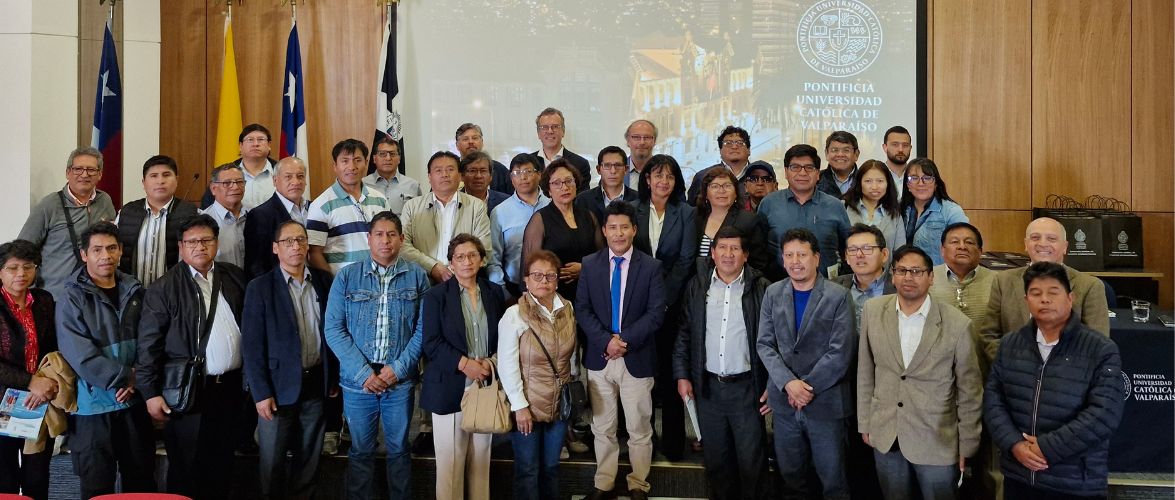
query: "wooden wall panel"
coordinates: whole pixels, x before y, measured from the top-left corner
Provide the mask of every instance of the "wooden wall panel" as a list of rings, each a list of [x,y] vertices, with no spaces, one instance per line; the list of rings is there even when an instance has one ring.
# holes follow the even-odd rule
[[[1129,200],[1131,192],[1130,177],[1124,165],[1129,157],[1122,151],[1130,142],[1130,48],[1131,7],[1129,2],[1102,0],[1036,0],[1032,5],[1032,202],[1038,206],[1052,193],[1068,195],[1080,199],[1093,194]]]
[[[1031,0],[997,0],[981,2],[936,1],[932,7],[932,60],[930,149],[932,157],[942,170],[952,196],[965,207],[981,209],[1022,209],[1029,203],[1031,194],[1030,139],[1031,58]]]
[[[1142,213],[1141,215],[1143,222],[1144,252],[1144,265],[1145,269],[1164,273],[1164,277],[1159,279],[1159,304],[1162,309],[1171,310],[1175,301],[1175,254],[1175,214],[1169,213]]]
[[[1131,64],[1132,114],[1131,155],[1132,205],[1135,210],[1163,212],[1172,212],[1175,208],[1175,197],[1172,190],[1175,185],[1175,144],[1172,140],[1175,135],[1175,64],[1175,3],[1170,0],[1134,0],[1132,7],[1132,28],[1131,32],[1132,52]]]
[[[160,152],[176,159],[180,171],[179,195],[191,200],[198,200],[204,190],[191,182],[193,174],[200,173],[199,185],[208,179],[211,159],[210,139],[206,125],[209,119],[206,65],[209,50],[204,27],[209,21],[205,2],[189,1],[167,1],[160,4],[162,22],[161,39],[160,138]],[[128,161],[141,163],[144,159],[128,159]],[[129,199],[137,198],[128,194]]]
[[[972,225],[976,226],[981,232],[984,238],[984,249],[990,251],[1005,251],[1024,252],[1024,231],[1031,220],[1031,211],[1025,210],[979,210],[967,209],[966,213]]]

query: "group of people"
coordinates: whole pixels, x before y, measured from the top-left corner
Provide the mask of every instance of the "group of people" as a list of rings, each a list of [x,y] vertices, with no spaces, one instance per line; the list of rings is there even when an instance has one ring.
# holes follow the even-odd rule
[[[69,449],[86,498],[115,491],[154,491],[154,427],[162,427],[168,462],[166,490],[199,499],[224,497],[230,490],[235,436],[256,426],[262,498],[306,498],[314,492],[319,456],[332,445],[330,407],[339,406],[349,432],[346,497],[375,498],[375,458],[382,434],[389,497],[410,497],[410,427],[419,406],[436,455],[436,498],[489,498],[491,435],[465,431],[462,403],[465,392],[497,377],[513,414],[514,494],[520,498],[559,498],[559,456],[571,433],[565,386],[585,382],[597,468],[589,498],[647,498],[654,447],[669,459],[681,458],[687,445],[685,407],[695,404],[710,498],[759,498],[774,488],[784,498],[861,496],[871,482],[887,498],[955,498],[965,465],[972,463],[989,494],[1017,498],[1086,498],[1106,495],[1108,442],[1121,416],[1120,359],[1108,335],[1107,301],[1099,280],[1064,266],[1065,229],[1051,218],[1032,221],[1024,236],[1030,267],[995,273],[980,266],[983,238],[952,199],[933,160],[911,158],[911,135],[897,126],[883,136],[886,160],[862,162],[854,135],[835,131],[825,142],[826,170],[815,147],[799,143],[784,153],[785,188],[780,191],[772,164],[750,160],[749,132],[732,125],[717,135],[721,161],[687,179],[674,157],[655,153],[657,127],[638,119],[623,133],[628,149],[606,146],[595,158],[599,184],[589,187],[590,162],[563,147],[565,117],[550,107],[535,119],[540,148],[502,165],[484,153],[481,127],[463,123],[454,134],[459,154],[437,151],[427,161],[427,187],[399,171],[401,151],[391,138],[340,141],[331,152],[335,181],[311,201],[305,165],[298,157],[269,160],[269,131],[254,123],[240,135],[241,160],[213,169],[203,209],[176,197],[178,166],[165,155],[143,163],[144,199],[128,202],[116,213],[108,195],[95,188],[103,169],[101,152],[79,147],[66,160],[66,185],[35,206],[18,239],[0,246],[0,387],[28,390],[30,407],[65,394],[62,379],[44,375],[41,357],[58,350],[76,374],[76,406],[68,428]],[[0,437],[0,489],[45,498],[50,452],[22,449],[23,441]],[[617,479],[622,421],[631,473]],[[769,487],[768,456],[776,458],[779,488]],[[654,435],[654,407],[661,407],[661,433]]]

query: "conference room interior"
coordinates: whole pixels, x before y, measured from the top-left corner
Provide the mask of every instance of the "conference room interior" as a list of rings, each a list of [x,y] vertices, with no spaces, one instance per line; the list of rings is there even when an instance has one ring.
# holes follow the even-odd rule
[[[400,0],[397,4],[399,113],[404,139],[404,173],[427,186],[426,159],[437,150],[456,150],[452,131],[465,122],[483,127],[486,153],[507,165],[513,155],[540,147],[531,122],[544,107],[560,108],[566,119],[564,145],[596,163],[594,154],[606,145],[624,146],[625,126],[634,119],[651,119],[661,131],[655,153],[672,154],[696,170],[719,162],[714,137],[725,125],[742,125],[751,132],[751,159],[772,163],[784,189],[783,151],[795,143],[811,143],[824,156],[825,123],[850,124],[861,143],[860,161],[881,159],[882,132],[896,124],[913,130],[914,156],[932,158],[950,185],[950,194],[982,234],[988,263],[1024,254],[1024,228],[1063,196],[1082,202],[1108,197],[1136,218],[1143,248],[1136,266],[1083,268],[1109,284],[1118,295],[1111,337],[1123,350],[1123,371],[1175,379],[1175,334],[1157,319],[1175,309],[1175,7],[1171,0],[845,0],[874,6],[879,22],[901,24],[886,35],[901,47],[885,47],[866,73],[840,78],[821,73],[796,47],[797,27],[820,2],[813,0],[693,0],[607,3],[595,8],[543,1]],[[95,91],[108,18],[122,70],[121,200],[139,199],[142,161],[155,154],[169,154],[179,166],[179,197],[198,204],[216,163],[226,19],[230,5],[240,113],[245,123],[260,123],[274,133],[272,158],[278,158],[289,29],[295,18],[300,39],[307,147],[308,182],[315,197],[334,181],[330,148],[341,139],[356,138],[370,145],[377,118],[381,52],[389,5],[373,0],[119,0],[41,0],[4,2],[9,13],[0,22],[0,59],[7,70],[0,74],[0,132],[9,139],[0,156],[4,169],[0,242],[14,239],[34,204],[63,185],[62,164],[72,148],[93,143]],[[1127,396],[1126,414],[1111,449],[1110,498],[1168,498],[1175,493],[1175,403]],[[680,462],[656,455],[650,477],[655,497],[702,498],[701,452],[688,451]],[[866,112],[805,120],[800,110],[818,106],[801,95],[861,95]],[[595,462],[591,451],[564,459],[560,478],[564,493],[590,489]],[[492,497],[508,499],[511,452],[508,437],[494,439]],[[413,454],[413,489],[418,498],[428,498],[433,486],[430,445],[421,444]],[[52,498],[76,497],[76,478],[67,459],[54,458]],[[319,490],[337,491],[344,480],[345,451],[322,461]],[[236,457],[237,499],[255,496],[256,457]],[[696,81],[685,80],[682,48],[692,47],[707,55],[733,51],[726,68],[700,55]],[[1132,298],[1151,302],[1151,324],[1141,326],[1130,321]],[[687,13],[675,19],[643,19],[669,10]],[[579,16],[602,16],[609,24],[579,22]],[[710,76],[724,77],[728,85],[715,91]],[[764,39],[786,45],[777,56]]]

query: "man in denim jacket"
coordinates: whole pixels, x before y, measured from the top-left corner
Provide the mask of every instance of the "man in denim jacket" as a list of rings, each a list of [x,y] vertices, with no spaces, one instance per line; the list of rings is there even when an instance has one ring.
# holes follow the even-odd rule
[[[387,449],[387,477],[390,499],[409,499],[410,465],[408,431],[413,409],[413,392],[421,350],[421,333],[417,324],[419,297],[429,288],[428,275],[418,264],[399,258],[403,240],[401,220],[393,213],[385,210],[374,216],[368,230],[369,257],[341,269],[336,276],[329,295],[324,328],[327,344],[339,359],[340,383],[343,394],[343,411],[352,435],[348,465],[347,498],[356,499],[374,498],[374,455],[379,426],[382,421]]]

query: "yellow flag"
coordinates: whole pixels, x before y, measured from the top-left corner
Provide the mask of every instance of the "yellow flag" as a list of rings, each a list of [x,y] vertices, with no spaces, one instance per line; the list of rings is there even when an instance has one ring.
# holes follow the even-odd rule
[[[219,106],[213,167],[235,161],[239,156],[240,151],[238,138],[243,125],[232,32],[230,14],[225,21],[225,45],[222,78],[219,99]]]

